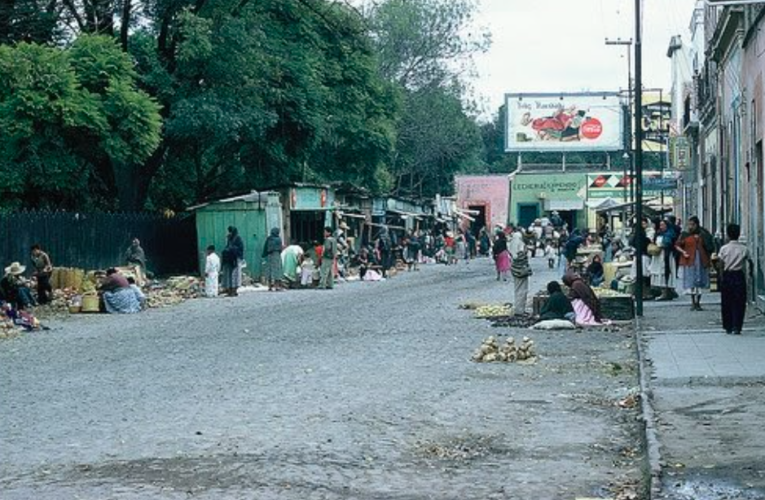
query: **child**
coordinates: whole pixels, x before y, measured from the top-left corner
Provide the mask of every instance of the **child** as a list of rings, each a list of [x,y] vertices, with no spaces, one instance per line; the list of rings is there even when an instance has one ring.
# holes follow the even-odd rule
[[[553,247],[552,243],[549,239],[545,248],[544,255],[547,257],[549,269],[554,269],[556,257],[555,250]]]
[[[209,298],[217,297],[219,292],[219,275],[221,267],[221,262],[219,257],[216,253],[214,244],[207,247],[207,252],[205,274],[205,295]]]

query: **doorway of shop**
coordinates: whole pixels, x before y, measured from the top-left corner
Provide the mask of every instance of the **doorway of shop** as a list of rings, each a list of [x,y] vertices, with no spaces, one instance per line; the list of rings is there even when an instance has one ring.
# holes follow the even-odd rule
[[[471,212],[471,216],[475,219],[471,223],[470,230],[473,235],[477,237],[480,233],[482,229],[488,225],[487,218],[487,209],[486,205],[471,205],[468,207]]]
[[[323,241],[323,230],[325,226],[326,213],[322,211],[305,210],[307,211],[292,211],[290,215],[290,238],[300,244],[307,245]]]
[[[530,203],[528,204],[518,204],[518,223],[520,227],[527,228],[532,225],[537,218],[539,218],[540,209],[539,204],[535,203]]]

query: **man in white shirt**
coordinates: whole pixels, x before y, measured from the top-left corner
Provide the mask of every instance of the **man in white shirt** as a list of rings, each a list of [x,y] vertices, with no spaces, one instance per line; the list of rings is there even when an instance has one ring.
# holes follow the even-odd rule
[[[722,274],[720,285],[722,304],[722,314],[723,326],[727,334],[741,334],[746,310],[747,294],[747,288],[745,270],[747,266],[747,261],[751,262],[748,249],[739,239],[741,230],[738,224],[728,224],[727,231],[729,242],[721,248],[718,257]]]

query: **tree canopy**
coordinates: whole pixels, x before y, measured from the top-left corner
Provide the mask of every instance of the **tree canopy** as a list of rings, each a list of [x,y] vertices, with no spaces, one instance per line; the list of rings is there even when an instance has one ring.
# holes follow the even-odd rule
[[[476,5],[470,0],[386,0],[361,10],[342,2],[327,0],[9,0],[0,7],[0,79],[6,83],[0,91],[0,208],[178,209],[217,196],[294,181],[347,182],[380,193],[425,196],[450,191],[452,174],[481,165],[481,133],[464,82],[472,55],[488,46],[487,36],[469,31]]]

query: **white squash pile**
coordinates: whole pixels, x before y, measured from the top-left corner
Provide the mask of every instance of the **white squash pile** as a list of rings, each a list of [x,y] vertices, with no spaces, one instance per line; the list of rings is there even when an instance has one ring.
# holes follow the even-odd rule
[[[475,351],[471,361],[484,363],[497,362],[534,362],[537,358],[534,341],[528,337],[523,337],[522,342],[518,345],[513,337],[508,337],[502,346],[493,335],[484,340],[480,348]]]
[[[484,305],[477,308],[474,314],[476,318],[480,318],[487,319],[505,317],[512,317],[514,314],[514,310],[511,304],[501,304],[497,305]]]

